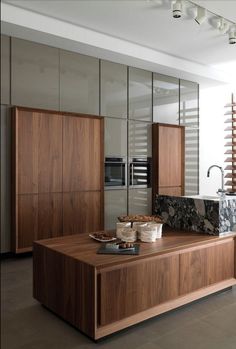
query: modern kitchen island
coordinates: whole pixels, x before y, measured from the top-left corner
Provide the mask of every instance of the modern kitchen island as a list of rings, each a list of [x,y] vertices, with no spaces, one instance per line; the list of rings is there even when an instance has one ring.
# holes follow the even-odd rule
[[[163,237],[154,243],[140,243],[140,255],[107,255],[95,254],[101,244],[93,240],[86,234],[73,235],[38,241],[34,243],[33,258],[33,269],[34,283],[33,290],[34,296],[39,302],[90,337],[96,340],[144,320],[178,307],[223,289],[236,285],[236,233],[221,237],[169,229],[163,233]]]

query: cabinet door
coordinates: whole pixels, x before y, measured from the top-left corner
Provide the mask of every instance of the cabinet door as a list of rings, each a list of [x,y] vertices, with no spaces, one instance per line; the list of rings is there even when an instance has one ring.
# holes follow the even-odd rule
[[[104,194],[105,208],[105,229],[116,229],[116,222],[119,222],[118,221],[117,217],[121,215],[127,215],[127,190],[106,190]]]
[[[180,293],[181,295],[189,293],[201,288],[205,287],[218,282],[229,279],[234,277],[234,243],[233,239],[229,242],[222,242],[217,245],[202,249],[198,249],[191,252],[182,253],[180,256]]]
[[[1,104],[10,104],[10,37],[3,35],[1,35]]]
[[[127,122],[128,121],[119,119],[105,118],[105,156],[126,157],[127,155]]]
[[[183,195],[182,188],[183,187],[159,187],[158,193],[161,195],[178,196],[179,196]]]
[[[159,147],[158,151],[159,161],[159,187],[175,187],[182,186],[184,175],[183,165],[184,163],[184,150],[183,152],[184,144],[184,139],[183,130],[181,127],[167,126],[163,126],[159,125]]]
[[[127,118],[127,66],[107,61],[101,61],[101,115],[105,116],[123,118]]]
[[[38,193],[38,174],[39,170],[38,165],[38,155],[39,133],[39,115],[31,111],[21,111],[17,110],[15,119],[16,135],[16,169],[18,178],[15,179],[18,183],[18,194],[27,194]]]
[[[175,124],[179,125],[179,79],[156,73],[154,73],[153,76],[153,121],[155,122],[171,124]]]
[[[10,247],[11,225],[12,221],[11,212],[11,190],[12,186],[11,175],[11,149],[12,145],[11,134],[11,117],[10,108],[6,106],[1,105],[1,125],[0,130],[1,148],[0,146],[1,154],[1,194],[0,198],[1,202],[1,217],[0,221],[1,235],[1,253],[8,252],[10,251]]]
[[[103,216],[102,203],[101,196],[103,194],[99,191],[94,191],[92,192],[85,192],[67,193],[63,193],[63,235],[66,235],[82,233],[88,233],[98,231],[103,229]]]
[[[100,299],[98,303],[100,312],[100,325],[105,325],[117,321],[145,310],[167,301],[178,297],[179,291],[179,255],[174,256],[159,258],[143,261],[140,263],[130,266],[105,272],[101,271],[100,280]]]
[[[60,110],[98,115],[99,115],[99,60],[96,58],[83,55],[67,51],[60,50]]]
[[[129,119],[148,121],[152,122],[152,73],[141,69],[130,67],[129,70]]]
[[[76,117],[65,116],[63,123],[63,192],[93,190],[100,190],[103,185],[104,180],[103,175],[103,154],[102,150],[103,138],[103,132],[102,131],[103,123],[101,119]]]
[[[62,130],[63,118],[61,115],[57,115],[44,113],[39,115],[39,140],[38,169],[39,167],[38,178],[39,183],[38,187],[39,193],[62,192]]]
[[[145,188],[141,189],[129,189],[128,192],[128,213],[131,214],[141,214],[148,215],[152,214],[152,189],[150,188]]]
[[[46,193],[42,194],[39,194],[38,199],[38,230],[37,239],[44,239],[53,237],[62,236],[63,234],[63,228],[62,221],[63,217],[62,212],[63,212],[62,207],[62,193]]]
[[[12,38],[12,70],[11,79],[12,101],[12,105],[24,106],[48,109],[59,109],[59,49],[36,43],[15,38]]]
[[[129,126],[128,124],[129,130],[128,140],[129,152],[129,157],[152,157],[152,124],[150,123],[141,122],[133,121],[129,121]]]
[[[17,235],[16,250],[25,248],[30,250],[32,247],[33,241],[37,239],[38,233],[38,194],[26,195],[18,195],[17,199],[18,203],[18,215],[17,224],[18,222],[17,231]]]

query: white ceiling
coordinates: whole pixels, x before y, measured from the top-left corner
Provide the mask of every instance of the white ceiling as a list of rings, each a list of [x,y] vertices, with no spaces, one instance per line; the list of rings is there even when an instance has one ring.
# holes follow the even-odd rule
[[[200,26],[191,18],[188,11],[181,19],[173,19],[171,11],[171,0],[119,0],[89,0],[85,1],[77,0],[30,0],[2,0],[4,2],[48,16],[91,29],[98,32],[107,34],[113,37],[119,38],[175,56],[206,65],[213,65],[236,61],[236,45],[229,45],[227,35],[222,35],[207,22]],[[236,22],[236,0],[206,1],[195,0],[195,2],[218,14],[222,15],[228,19]]]

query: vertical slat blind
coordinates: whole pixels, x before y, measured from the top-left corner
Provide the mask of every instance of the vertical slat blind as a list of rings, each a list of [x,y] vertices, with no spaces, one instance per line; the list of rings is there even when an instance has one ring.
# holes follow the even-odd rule
[[[233,93],[231,97],[231,102],[225,106],[226,110],[225,115],[225,144],[225,186],[228,192],[236,192],[236,102]]]

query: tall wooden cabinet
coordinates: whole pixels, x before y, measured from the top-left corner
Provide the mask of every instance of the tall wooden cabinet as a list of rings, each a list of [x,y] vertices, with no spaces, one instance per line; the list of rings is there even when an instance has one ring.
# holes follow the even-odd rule
[[[184,186],[185,168],[184,160],[185,158],[185,127],[176,125],[155,123],[152,130],[153,154],[153,194],[155,199],[156,194],[164,195],[179,196],[184,195],[185,190]]]
[[[13,192],[13,251],[18,252],[30,251],[34,240],[59,236],[76,233],[82,233],[103,229],[103,119],[95,116],[81,115],[29,109],[25,108],[15,108],[13,112],[13,181],[14,185]]]

